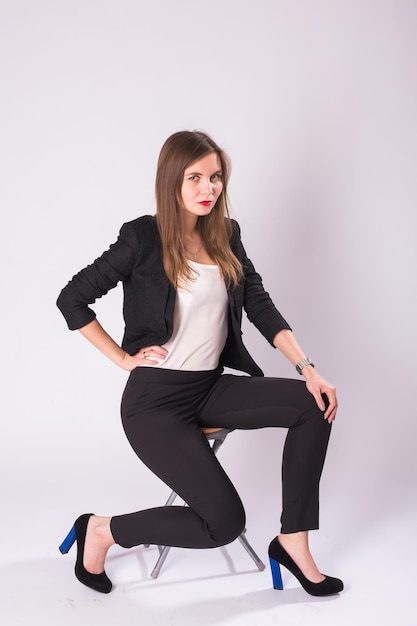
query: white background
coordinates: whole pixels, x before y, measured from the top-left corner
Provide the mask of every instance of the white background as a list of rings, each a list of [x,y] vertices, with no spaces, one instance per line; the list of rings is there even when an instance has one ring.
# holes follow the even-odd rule
[[[152,0],[0,0],[0,184],[2,324],[1,548],[2,624],[41,623],[50,615],[59,623],[87,624],[92,616],[111,625],[124,615],[151,624],[275,624],[380,623],[384,617],[400,624],[414,624],[410,577],[415,568],[416,478],[415,429],[416,287],[417,4],[412,0],[210,0]],[[240,222],[245,246],[272,297],[322,374],[338,386],[340,405],[322,482],[322,530],[313,537],[314,552],[325,570],[346,580],[346,593],[330,602],[313,601],[288,578],[289,591],[270,592],[269,573],[221,577],[224,560],[212,563],[214,551],[172,553],[162,580],[148,582],[155,551],[142,552],[129,570],[130,556],[120,550],[107,565],[117,589],[105,599],[77,584],[72,575],[72,557],[59,557],[56,547],[74,518],[87,510],[109,515],[162,504],[167,491],[136,459],[124,437],[119,418],[119,405],[126,374],[104,359],[76,333],[69,333],[54,301],[72,275],[100,254],[116,237],[121,223],[154,211],[154,178],[158,153],[167,135],[182,129],[203,129],[231,155],[233,170],[230,188],[232,215]],[[281,451],[284,433],[269,430],[233,434],[220,454],[247,507],[249,538],[265,561],[268,542],[279,529]],[[248,323],[244,326],[246,344],[267,375],[295,376],[293,369]],[[123,334],[120,287],[95,306],[100,319],[118,341]],[[234,546],[238,572],[252,565]]]

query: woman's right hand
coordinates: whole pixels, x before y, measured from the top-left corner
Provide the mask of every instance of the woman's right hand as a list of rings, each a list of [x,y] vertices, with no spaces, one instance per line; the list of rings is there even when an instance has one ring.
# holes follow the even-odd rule
[[[169,352],[163,347],[156,345],[141,348],[137,353],[131,356],[122,349],[108,334],[103,328],[96,318],[90,322],[90,323],[79,329],[80,333],[100,351],[114,363],[127,371],[131,371],[140,365],[154,366],[164,360]]]
[[[169,352],[164,347],[155,345],[142,348],[134,355],[130,355],[126,353],[120,365],[125,371],[131,371],[137,367],[145,365],[150,366],[154,366],[158,364],[166,358]]]

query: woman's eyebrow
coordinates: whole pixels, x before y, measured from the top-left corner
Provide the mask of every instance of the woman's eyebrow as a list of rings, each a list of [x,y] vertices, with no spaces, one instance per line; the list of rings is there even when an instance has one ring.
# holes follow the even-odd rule
[[[191,171],[185,170],[184,174],[188,176],[191,175],[195,175],[202,176],[203,174],[199,172],[193,171]],[[214,172],[209,176],[211,176],[215,174],[221,174],[222,172],[222,170],[218,170]]]

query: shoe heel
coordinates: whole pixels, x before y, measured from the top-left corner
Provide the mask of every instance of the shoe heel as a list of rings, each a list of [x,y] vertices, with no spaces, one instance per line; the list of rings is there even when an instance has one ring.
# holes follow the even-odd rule
[[[277,590],[283,590],[283,585],[280,567],[279,563],[272,558],[271,557],[269,558],[270,564],[273,584],[273,588]]]
[[[73,526],[66,537],[62,543],[59,547],[61,554],[67,554],[74,543],[76,539],[75,527]]]

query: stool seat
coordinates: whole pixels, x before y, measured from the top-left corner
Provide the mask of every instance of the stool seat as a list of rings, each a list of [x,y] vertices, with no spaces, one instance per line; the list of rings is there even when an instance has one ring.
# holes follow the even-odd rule
[[[208,441],[212,442],[211,447],[214,454],[216,454],[232,430],[224,428],[205,428],[203,432]],[[260,571],[264,570],[265,566],[248,541],[245,535],[246,531],[246,527],[238,538],[237,538],[248,553]],[[153,579],[157,578],[166,559],[171,548],[171,546],[158,546],[159,556],[150,575]],[[175,500],[178,494],[174,491],[172,491],[167,500],[164,506],[171,506]]]

